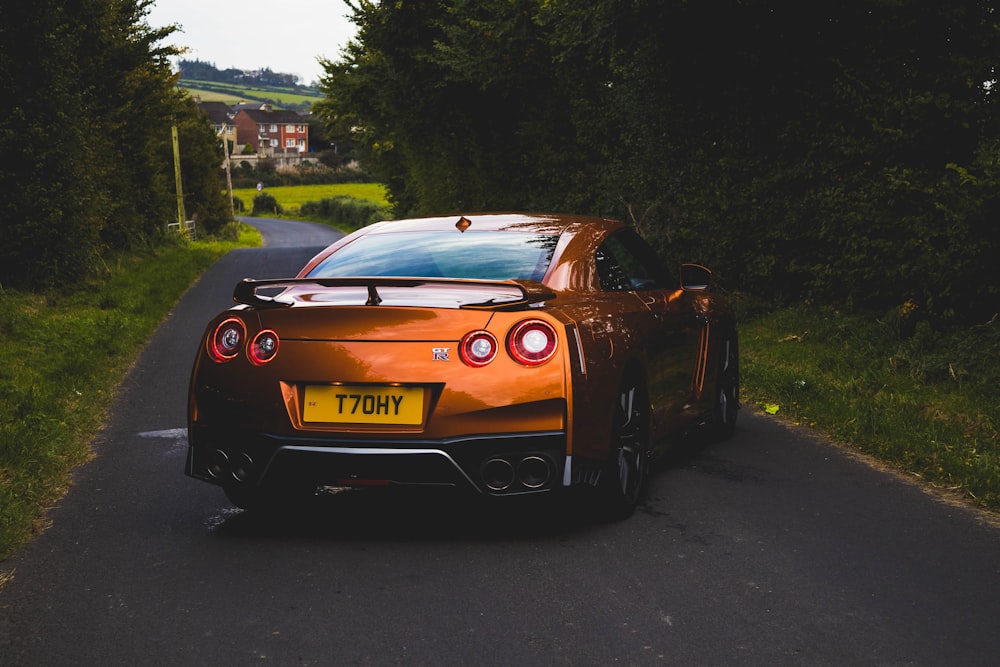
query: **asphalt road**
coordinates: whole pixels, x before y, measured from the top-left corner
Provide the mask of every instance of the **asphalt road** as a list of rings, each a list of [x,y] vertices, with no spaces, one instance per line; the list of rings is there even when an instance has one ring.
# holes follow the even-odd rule
[[[1000,532],[968,509],[940,501],[905,480],[877,471],[807,433],[745,410],[731,442],[691,450],[655,476],[645,505],[629,521],[599,524],[560,504],[479,507],[450,496],[389,496],[355,493],[328,497],[295,518],[260,520],[230,507],[219,489],[184,477],[186,390],[191,363],[206,320],[229,304],[233,284],[241,278],[289,276],[330,239],[313,227],[285,221],[252,221],[265,232],[266,248],[232,252],[193,286],[149,344],[123,386],[91,463],[81,468],[68,495],[51,512],[52,527],[0,568],[14,576],[0,591],[0,665],[92,665],[994,665],[1000,656]]]

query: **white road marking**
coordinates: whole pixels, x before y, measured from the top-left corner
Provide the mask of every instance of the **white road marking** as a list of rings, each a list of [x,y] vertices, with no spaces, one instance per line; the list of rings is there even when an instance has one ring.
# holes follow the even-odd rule
[[[183,456],[188,446],[188,432],[186,428],[171,429],[141,432],[137,434],[137,437],[150,440],[168,441],[165,450],[164,455],[171,457],[177,455]]]
[[[183,439],[187,438],[187,428],[176,428],[174,429],[141,432],[137,434],[139,437],[148,438]]]

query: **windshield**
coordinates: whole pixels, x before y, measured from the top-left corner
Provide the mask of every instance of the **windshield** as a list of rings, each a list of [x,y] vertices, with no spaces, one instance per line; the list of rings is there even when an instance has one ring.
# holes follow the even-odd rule
[[[558,235],[515,232],[473,232],[436,231],[432,232],[406,232],[373,234],[362,237],[338,250],[310,271],[309,277],[416,277],[491,280],[541,280],[548,267],[558,240]]]

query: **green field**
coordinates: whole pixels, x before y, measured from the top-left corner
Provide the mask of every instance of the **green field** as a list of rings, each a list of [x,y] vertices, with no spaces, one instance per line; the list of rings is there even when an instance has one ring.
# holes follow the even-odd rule
[[[340,196],[347,196],[359,199],[372,201],[384,206],[388,205],[385,186],[375,183],[346,183],[338,184],[264,187],[263,192],[269,194],[275,198],[288,215],[295,214],[304,202],[319,201]],[[259,192],[253,188],[234,189],[234,195],[242,201],[248,210],[252,208],[253,200]]]
[[[178,84],[180,88],[188,91],[192,96],[196,95],[200,97],[202,101],[220,101],[230,105],[234,105],[243,102],[267,102],[281,108],[302,108],[322,99],[322,95],[318,91],[314,92],[304,91],[300,89],[277,87],[254,87],[228,83],[187,80],[183,80]]]

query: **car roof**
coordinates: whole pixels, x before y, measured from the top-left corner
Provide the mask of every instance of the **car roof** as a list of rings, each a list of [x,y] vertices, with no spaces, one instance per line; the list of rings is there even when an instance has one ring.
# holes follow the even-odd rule
[[[461,219],[469,221],[468,231],[489,231],[494,232],[511,231],[559,234],[569,231],[571,227],[578,225],[594,226],[609,231],[622,225],[619,221],[589,216],[562,214],[524,213],[480,213],[476,214],[460,214],[379,222],[365,229],[366,234],[393,232],[426,231],[449,231],[455,229]]]

